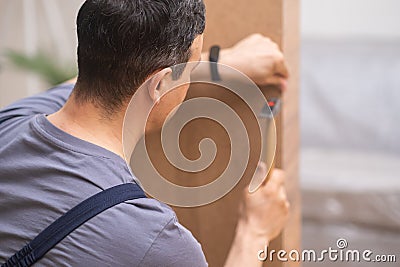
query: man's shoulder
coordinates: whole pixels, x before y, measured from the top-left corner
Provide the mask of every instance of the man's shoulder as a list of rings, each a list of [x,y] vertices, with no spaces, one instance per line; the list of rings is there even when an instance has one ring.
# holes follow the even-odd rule
[[[143,231],[142,241],[147,243],[143,246],[147,248],[140,262],[139,266],[208,266],[203,252],[201,246],[189,230],[180,224],[175,213],[171,207],[154,199],[146,198],[148,199],[140,199],[129,202],[126,208],[127,216],[132,216],[130,221],[136,221],[138,225],[134,225]],[[138,208],[140,211],[136,212]]]
[[[88,260],[84,264],[94,265],[93,263],[117,265],[160,266],[206,266],[205,258],[200,245],[190,232],[178,222],[175,212],[168,206],[154,199],[148,198],[142,198],[120,204],[100,214],[78,229],[64,240],[59,249],[64,250],[68,248],[71,253],[72,258]],[[62,260],[58,256],[60,252],[57,248],[50,252],[47,258],[48,262]],[[88,257],[84,251],[97,251]],[[109,255],[106,257],[98,257],[94,255]]]
[[[160,227],[156,238],[152,241],[151,245],[145,254],[139,265],[140,266],[207,266],[207,264],[201,245],[187,228],[180,224],[174,211],[168,206],[153,199],[148,199],[141,202],[150,205],[153,212],[162,218],[162,223],[156,227]],[[150,218],[154,216],[150,215]]]
[[[21,99],[3,108],[0,108],[0,134],[5,138],[1,141],[8,141],[14,137],[14,136],[22,131],[21,127],[25,126],[35,115],[42,114],[51,114],[59,110],[65,103],[73,89],[74,85],[72,84],[63,84],[54,87],[46,91],[33,96]]]

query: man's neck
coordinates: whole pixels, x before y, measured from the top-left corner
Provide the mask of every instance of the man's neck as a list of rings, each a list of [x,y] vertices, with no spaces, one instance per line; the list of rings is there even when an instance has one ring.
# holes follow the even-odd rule
[[[125,159],[123,151],[122,138],[122,131],[124,115],[123,112],[115,114],[112,119],[105,118],[101,114],[98,107],[91,103],[77,103],[77,102],[72,95],[70,98],[61,110],[53,114],[48,116],[48,120],[57,127],[67,133],[73,136],[104,148],[116,154]]]

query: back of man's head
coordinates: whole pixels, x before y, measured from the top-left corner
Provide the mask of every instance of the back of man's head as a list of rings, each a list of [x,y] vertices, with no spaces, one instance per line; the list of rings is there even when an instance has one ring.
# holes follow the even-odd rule
[[[202,0],[87,0],[80,9],[77,20],[78,46],[78,61],[79,73],[77,85],[74,93],[77,101],[94,103],[110,116],[122,106],[132,96],[134,92],[151,74],[160,69],[188,61],[191,53],[190,47],[197,35],[203,33],[205,26],[205,8]]]

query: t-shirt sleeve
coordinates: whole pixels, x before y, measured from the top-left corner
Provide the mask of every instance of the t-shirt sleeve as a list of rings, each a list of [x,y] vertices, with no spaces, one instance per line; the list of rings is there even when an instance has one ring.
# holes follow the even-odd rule
[[[12,118],[20,117],[26,117],[38,114],[44,114],[49,115],[58,111],[65,104],[71,93],[74,86],[74,84],[65,84],[52,88],[47,91],[31,97],[25,98],[14,103],[1,110],[0,111],[0,124]]]
[[[174,216],[166,225],[154,241],[142,260],[139,265],[148,267],[157,266],[185,267],[189,266],[196,267],[204,267],[208,266],[207,262],[200,244],[193,236],[190,231],[181,225]]]

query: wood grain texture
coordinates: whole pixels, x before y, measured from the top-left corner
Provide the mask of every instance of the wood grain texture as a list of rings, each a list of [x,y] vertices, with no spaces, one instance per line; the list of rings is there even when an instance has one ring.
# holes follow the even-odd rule
[[[277,119],[278,144],[276,158],[276,166],[285,169],[288,177],[287,187],[289,199],[291,203],[291,213],[289,222],[283,234],[271,244],[271,249],[299,249],[301,236],[300,232],[301,206],[298,179],[299,126],[298,111],[298,96],[299,72],[298,68],[299,56],[299,1],[295,0],[258,0],[254,1],[238,0],[234,1],[226,0],[212,1],[206,0],[207,14],[207,23],[204,47],[205,51],[214,44],[218,44],[224,47],[229,47],[248,35],[252,33],[258,32],[268,36],[274,41],[278,43],[284,52],[290,70],[291,76],[288,86],[288,90],[283,99],[284,103],[282,115]],[[210,266],[222,266],[228,253],[233,238],[237,220],[237,207],[240,201],[242,189],[247,185],[249,180],[248,173],[246,173],[237,187],[224,198],[210,205],[192,210],[176,209],[177,213],[182,223],[188,227],[201,242]],[[189,96],[206,95],[205,88],[193,88]],[[274,261],[267,266],[299,266],[299,263],[282,263]],[[279,94],[276,90],[269,88],[263,88],[267,96],[275,96]],[[203,91],[195,93],[195,89]],[[250,161],[250,165],[256,163]]]

